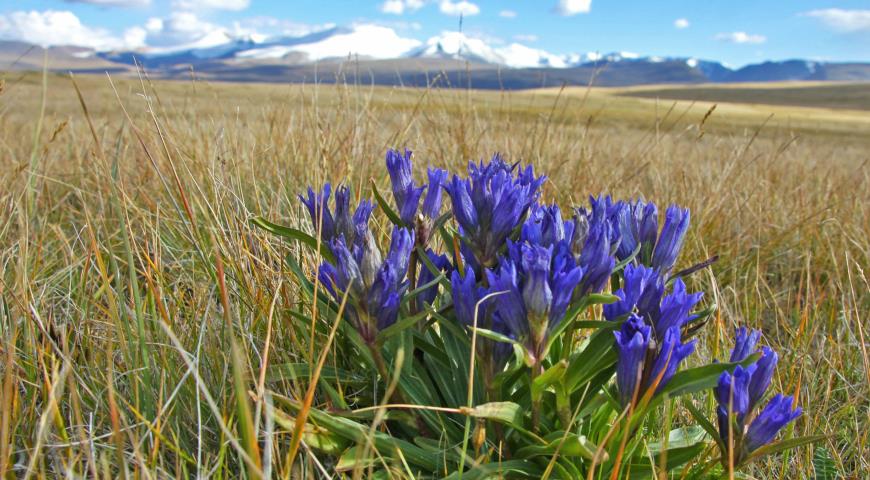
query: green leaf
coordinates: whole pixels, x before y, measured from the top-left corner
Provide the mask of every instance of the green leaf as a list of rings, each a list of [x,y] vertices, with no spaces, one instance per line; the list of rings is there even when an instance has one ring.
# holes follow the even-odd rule
[[[564,359],[549,368],[533,380],[531,386],[532,396],[536,397],[545,391],[549,386],[561,381],[567,370],[568,363]]]
[[[599,322],[604,324],[600,329],[592,334],[582,350],[572,355],[569,359],[568,372],[565,378],[565,383],[569,392],[574,392],[599,372],[615,364],[617,357],[612,330],[618,328],[620,322]]]
[[[757,361],[760,356],[760,352],[751,355],[741,362],[727,363],[716,363],[679,371],[674,376],[658,395],[660,397],[665,394],[673,398],[679,396],[694,393],[713,388],[717,385],[719,376],[724,372],[732,370],[739,365],[748,365]]]
[[[707,434],[704,428],[700,426],[689,426],[671,430],[668,435],[667,449],[689,447],[703,441]],[[649,451],[654,454],[661,453],[664,446],[662,442],[652,442],[648,444]]]
[[[593,460],[598,447],[584,436],[568,432],[559,431],[551,434],[546,437],[549,443],[545,445],[534,445],[523,447],[516,452],[516,456],[522,458],[530,458],[536,456],[550,456],[558,454],[562,456],[577,457],[581,457],[589,460]],[[604,460],[606,460],[606,452],[601,452],[605,455]]]
[[[393,324],[377,333],[376,340],[380,346],[387,340],[399,334],[405,330],[414,326],[421,320],[427,316],[428,312],[424,311],[414,315],[400,319]]]
[[[338,472],[346,472],[354,470],[358,468],[361,469],[369,468],[377,463],[377,459],[371,449],[362,448],[359,446],[352,446],[343,452],[340,457],[338,462],[334,468]]]
[[[839,476],[834,461],[829,452],[825,447],[821,446],[816,448],[813,455],[813,461],[812,461],[815,472],[814,480],[836,480]]]
[[[399,216],[386,201],[380,193],[374,180],[375,179],[371,179],[371,183],[372,191],[376,201],[389,219],[394,225],[402,227],[406,226]]]
[[[696,408],[690,399],[682,403],[690,412],[693,417],[706,432],[724,450],[724,446],[718,431],[716,427],[709,421],[705,415]]]
[[[491,330],[480,328],[469,327],[469,330],[476,331],[477,335],[499,342],[506,343],[515,344],[519,343],[507,336]]]
[[[518,404],[511,402],[491,402],[473,407],[470,412],[466,412],[472,417],[490,419],[511,425],[519,423],[522,416],[522,409]]]
[[[824,435],[817,435],[813,436],[808,436],[791,438],[774,443],[766,445],[754,451],[747,459],[745,463],[748,463],[758,458],[805,445],[819,442],[828,438]]]
[[[486,463],[474,467],[464,472],[454,472],[443,480],[457,480],[460,478],[463,480],[480,480],[494,478],[541,478],[544,471],[541,466],[526,460],[509,460],[507,461]]]
[[[318,242],[318,240],[310,235],[297,229],[272,223],[265,219],[259,216],[251,219],[250,223],[268,232],[288,239],[300,241],[319,253],[326,261],[334,262],[334,258],[332,254],[326,247],[323,241]]]

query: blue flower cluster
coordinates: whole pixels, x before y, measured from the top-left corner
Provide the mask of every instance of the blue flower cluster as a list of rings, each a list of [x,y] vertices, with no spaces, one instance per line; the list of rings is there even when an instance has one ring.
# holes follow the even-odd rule
[[[714,393],[718,404],[717,413],[720,434],[725,450],[722,457],[727,457],[728,450],[734,451],[734,462],[738,462],[762,446],[772,441],[776,434],[789,423],[801,415],[802,411],[796,404],[795,398],[781,394],[775,395],[759,413],[754,412],[768,389],[779,357],[770,347],[764,346],[757,350],[756,346],[761,335],[760,331],[742,328],[737,331],[735,345],[730,358],[730,362],[742,362],[754,354],[760,354],[759,359],[747,366],[737,366],[733,372],[723,372]]]
[[[697,341],[690,338],[698,315],[696,309],[704,294],[689,292],[682,278],[689,270],[673,275],[689,226],[689,211],[674,205],[667,208],[660,229],[657,205],[643,200],[615,201],[610,196],[590,197],[588,207],[575,208],[566,216],[558,205],[539,202],[545,176],[536,176],[532,166],[521,168],[496,155],[488,162],[469,163],[466,176],[451,175],[445,170],[429,168],[425,185],[414,181],[411,151],[388,150],[386,160],[396,212],[388,249],[383,252],[369,224],[376,204],[364,199],[351,209],[351,192],[346,186],[336,188],[334,207],[330,209],[331,185],[301,196],[317,235],[335,259],[319,265],[318,278],[338,303],[346,300],[345,316],[373,349],[379,332],[395,323],[400,316],[422,311],[430,304],[462,324],[496,332],[479,341],[477,354],[493,375],[503,370],[517,344],[534,375],[542,372],[554,334],[572,312],[581,312],[590,296],[613,288],[616,300],[603,306],[603,316],[615,324],[616,394],[624,409],[656,394],[668,385],[685,359],[695,351]],[[738,446],[740,459],[769,442],[782,427],[801,414],[792,398],[777,395],[756,415],[755,408],[767,391],[777,359],[775,352],[763,346],[756,362],[722,374],[716,392],[720,430],[724,443]],[[755,353],[759,333],[740,330],[730,361],[739,363]],[[442,215],[442,191],[450,198],[450,212]],[[439,295],[441,283],[449,284],[449,295]],[[441,236],[431,235],[441,228]]]

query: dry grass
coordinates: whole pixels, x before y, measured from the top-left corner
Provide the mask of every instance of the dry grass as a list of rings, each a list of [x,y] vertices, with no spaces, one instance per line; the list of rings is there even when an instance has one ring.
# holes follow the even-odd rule
[[[360,189],[374,173],[383,184],[382,154],[388,145],[414,148],[418,164],[457,167],[498,150],[549,174],[545,197],[581,203],[588,193],[608,192],[623,198],[641,194],[662,204],[675,202],[691,208],[693,223],[683,261],[721,256],[710,275],[694,280],[721,309],[702,342],[704,354],[720,356],[736,324],[759,327],[783,359],[774,386],[797,394],[807,413],[794,426],[795,434],[828,434],[826,443],[771,458],[754,472],[764,478],[813,478],[813,452],[824,445],[840,473],[857,478],[870,469],[870,359],[867,354],[870,247],[870,138],[866,117],[826,120],[820,111],[795,108],[787,121],[721,107],[704,119],[709,107],[676,105],[576,91],[519,93],[403,90],[380,88],[244,85],[117,80],[113,89],[106,77],[78,78],[88,113],[86,117],[68,77],[49,76],[44,115],[39,115],[43,90],[39,75],[8,75],[0,101],[0,263],[0,399],[0,470],[12,477],[53,477],[68,473],[108,478],[124,475],[147,478],[238,475],[252,450],[261,455],[247,464],[249,473],[261,468],[277,477],[319,475],[327,459],[304,446],[292,473],[286,455],[291,435],[268,420],[270,392],[301,399],[309,386],[304,375],[292,376],[281,364],[316,363],[328,338],[293,320],[292,310],[306,310],[281,261],[289,246],[247,225],[253,214],[296,225],[301,212],[294,195],[309,184],[349,177]]]

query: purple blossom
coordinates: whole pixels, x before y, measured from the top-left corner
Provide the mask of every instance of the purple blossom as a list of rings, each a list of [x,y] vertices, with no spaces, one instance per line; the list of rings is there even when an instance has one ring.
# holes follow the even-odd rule
[[[306,207],[315,230],[320,232],[320,238],[325,242],[335,238],[335,224],[332,213],[329,209],[328,204],[329,198],[331,194],[331,184],[325,183],[321,192],[316,192],[309,186],[307,198],[300,195],[298,196],[300,200]]]
[[[448,173],[446,170],[435,168],[430,168],[427,170],[428,182],[428,191],[422,207],[422,211],[423,215],[431,219],[436,219],[439,215],[441,209],[442,197],[442,186],[447,181]]]
[[[745,447],[747,452],[752,452],[765,445],[771,442],[782,428],[802,414],[802,408],[794,406],[795,402],[794,397],[777,394],[768,403],[765,407],[752,422],[749,426],[745,436]]]
[[[407,225],[411,224],[415,221],[415,217],[418,209],[421,196],[425,187],[418,187],[414,184],[411,161],[412,152],[406,148],[403,154],[396,150],[388,149],[386,156],[386,164],[391,180],[392,191],[401,220]]]
[[[689,225],[690,214],[688,209],[682,209],[672,204],[666,211],[665,222],[660,235],[653,252],[651,264],[657,270],[664,273],[670,272],[676,262],[678,256],[683,245]]]
[[[437,254],[430,249],[426,249],[426,254],[428,259],[437,270],[442,273],[448,273],[452,272],[453,268],[448,257],[443,254]],[[420,293],[417,298],[420,309],[422,310],[423,304],[432,304],[437,296],[440,287],[436,284],[429,287]],[[418,276],[417,286],[421,287],[435,280],[436,276],[426,265],[423,265]]]
[[[531,166],[514,174],[515,167],[507,164],[496,154],[489,163],[469,164],[469,179],[463,179],[454,175],[450,182],[445,182],[444,187],[451,199],[454,217],[459,225],[461,233],[479,264],[486,267],[495,265],[499,250],[504,244],[510,234],[518,225],[529,208],[538,198],[538,190],[546,177],[535,177]]]
[[[617,392],[621,405],[625,406],[629,404],[634,396],[636,389],[643,374],[644,363],[651,338],[651,329],[639,316],[632,314],[621,327],[620,331],[614,332],[618,355],[616,375]]]

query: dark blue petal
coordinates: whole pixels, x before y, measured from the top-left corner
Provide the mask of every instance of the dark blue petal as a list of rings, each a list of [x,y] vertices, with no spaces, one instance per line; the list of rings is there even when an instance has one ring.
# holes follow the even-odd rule
[[[679,327],[671,327],[664,335],[659,353],[654,363],[650,374],[648,380],[650,384],[658,379],[657,392],[661,391],[667,384],[677,371],[681,362],[693,352],[697,341],[695,340],[685,343],[681,343],[681,333]]]
[[[542,321],[548,317],[549,311],[553,298],[553,293],[550,287],[550,268],[552,253],[552,248],[548,248],[538,245],[524,244],[522,246],[522,270],[525,276],[523,282],[522,293],[527,313],[537,320]]]
[[[762,399],[770,384],[778,360],[778,356],[775,351],[766,346],[761,348],[762,356],[755,364],[757,368],[753,375],[749,385],[749,394],[750,408],[755,405]]]
[[[414,233],[409,229],[394,227],[389,252],[385,261],[395,270],[398,279],[403,278],[408,270],[411,253],[414,247]]]
[[[442,186],[447,182],[448,174],[446,170],[435,168],[430,168],[427,170],[428,180],[428,191],[422,207],[422,213],[427,217],[433,219],[437,218],[441,210],[442,196]]]
[[[331,240],[336,236],[333,216],[328,207],[328,202],[331,192],[331,184],[325,183],[321,192],[315,193],[313,189],[309,186],[307,199],[299,194],[299,198],[306,207],[315,230],[320,232],[321,239],[325,242]]]
[[[752,452],[765,445],[771,442],[779,431],[789,423],[801,415],[802,409],[798,407],[792,408],[795,402],[793,397],[778,394],[770,400],[766,406],[750,424],[745,437],[745,447],[748,452]]]
[[[440,255],[429,249],[426,250],[427,257],[436,269],[443,273],[448,273],[452,271],[452,266],[447,256],[442,254]],[[440,287],[436,284],[421,292],[417,298],[420,308],[424,304],[433,304]],[[420,273],[418,277],[417,286],[421,287],[431,282],[436,278],[436,274],[431,271],[426,265],[421,265]]]
[[[739,425],[742,425],[743,420],[748,413],[750,405],[749,398],[749,384],[755,369],[755,365],[751,365],[745,368],[741,366],[737,366],[733,372],[723,372],[720,376],[715,392],[718,405],[736,416]]]
[[[736,332],[735,345],[730,356],[730,362],[741,362],[751,355],[756,352],[756,344],[760,338],[761,332],[758,330],[750,330],[744,327],[740,327]]]
[[[618,354],[617,365],[617,387],[620,403],[624,406],[628,405],[631,401],[640,378],[643,373],[643,366],[649,345],[651,328],[637,315],[631,315],[622,326],[620,331],[614,332]]]
[[[688,209],[681,209],[676,206],[671,206],[666,210],[665,222],[661,233],[653,253],[652,262],[652,266],[661,272],[668,272],[673,268],[684,242],[686,233],[688,229],[690,216]]]
[[[406,149],[403,155],[395,150],[390,149],[387,153],[386,158],[386,164],[390,176],[393,195],[399,211],[399,215],[403,222],[410,224],[414,222],[419,204],[424,188],[415,186],[413,179],[411,159],[411,151]]]
[[[678,278],[674,283],[673,289],[672,293],[664,297],[661,301],[659,314],[655,320],[655,329],[657,337],[660,338],[666,331],[675,326],[681,328],[692,319],[690,313],[703,296],[703,292],[699,292],[694,294],[687,294],[684,282]]]
[[[509,259],[503,259],[499,266],[496,270],[487,270],[486,274],[489,285],[489,290],[493,295],[492,299],[493,311],[498,318],[515,337],[519,339],[528,338],[529,328],[526,309],[523,301],[523,297],[520,291],[516,266]]]

